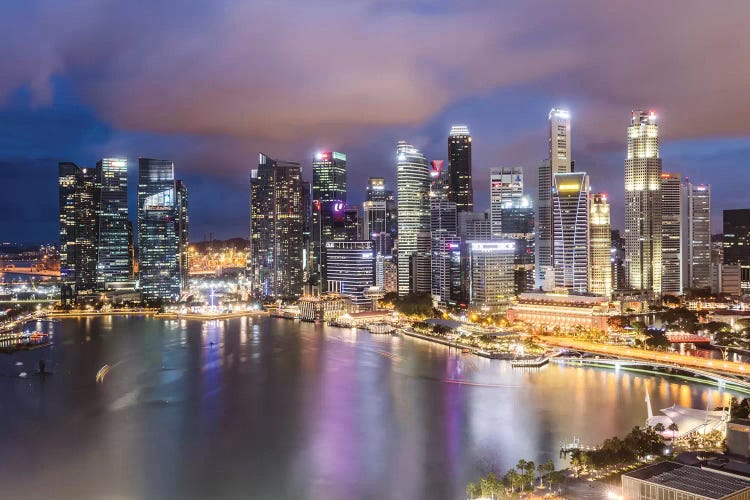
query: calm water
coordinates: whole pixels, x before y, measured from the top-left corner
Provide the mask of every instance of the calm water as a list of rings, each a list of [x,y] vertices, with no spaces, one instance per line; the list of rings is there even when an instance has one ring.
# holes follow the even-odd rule
[[[100,317],[36,325],[53,333],[52,348],[0,356],[0,482],[4,498],[283,498],[295,499],[462,498],[466,483],[490,469],[506,469],[522,458],[540,461],[557,457],[560,444],[578,435],[584,443],[593,444],[642,424],[646,416],[644,401],[647,384],[656,409],[676,403],[704,408],[710,396],[716,406],[724,396],[701,385],[685,385],[666,379],[598,369],[550,365],[534,372],[512,369],[507,362],[482,359],[419,340],[263,318],[205,323],[138,318]],[[39,358],[46,358],[49,377],[34,375]],[[113,366],[101,385],[94,378],[103,364]],[[20,371],[29,371],[28,379],[17,378]]]

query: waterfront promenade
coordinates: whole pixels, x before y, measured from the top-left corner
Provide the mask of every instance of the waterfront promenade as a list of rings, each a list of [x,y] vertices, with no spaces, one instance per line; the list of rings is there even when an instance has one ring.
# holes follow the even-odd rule
[[[610,356],[626,358],[643,361],[649,361],[662,364],[670,364],[683,367],[750,377],[750,366],[742,363],[727,361],[707,359],[671,353],[596,343],[568,337],[546,336],[539,336],[540,341],[546,345]]]
[[[159,312],[156,310],[113,310],[111,311],[56,311],[46,314],[46,317],[53,318],[72,318],[87,317],[110,316],[147,316],[162,319],[180,319],[205,321],[220,320],[238,318],[249,316],[264,316],[268,315],[268,311],[241,311],[226,313],[207,314]]]

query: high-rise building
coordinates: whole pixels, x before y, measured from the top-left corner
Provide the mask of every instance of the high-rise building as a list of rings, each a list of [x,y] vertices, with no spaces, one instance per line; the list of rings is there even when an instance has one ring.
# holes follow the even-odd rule
[[[634,111],[628,128],[627,155],[625,162],[625,265],[630,288],[644,292],[662,293],[662,237],[661,188],[662,161],[659,155],[659,129],[655,112]]]
[[[181,292],[185,292],[188,288],[189,270],[190,265],[189,258],[189,203],[188,190],[186,184],[181,180],[175,180],[175,186],[177,201],[177,230],[179,242],[179,252],[180,284]]]
[[[456,278],[460,284],[460,240],[457,236],[457,213],[455,203],[448,201],[446,196],[434,194],[431,200],[431,273],[432,277],[431,284],[431,292],[434,300],[443,306],[456,302],[460,297],[452,295],[453,285]],[[454,262],[457,258],[459,263],[457,278],[451,274],[457,271]]]
[[[449,174],[450,182],[450,193],[449,197],[456,205],[458,212],[473,211],[472,157],[472,138],[469,132],[468,127],[461,125],[459,126],[452,126],[449,134],[448,143]]]
[[[469,253],[469,302],[472,309],[488,313],[497,313],[502,312],[506,309],[515,293],[514,273],[515,251],[515,242],[508,240],[493,240],[491,241],[469,241],[467,246]]]
[[[553,189],[553,227],[554,241],[553,246],[555,287],[582,292],[588,292],[589,266],[589,176],[584,172],[555,174]]]
[[[397,258],[398,272],[398,291],[401,296],[410,292],[412,280],[412,261],[418,252],[417,241],[417,235],[423,231],[429,234],[430,224],[430,180],[428,163],[425,157],[418,149],[403,141],[399,141],[397,145],[397,164],[398,248]]]
[[[102,290],[107,289],[110,283],[128,282],[130,277],[128,242],[128,226],[127,175],[128,161],[124,158],[104,158],[97,163],[96,178],[98,239],[97,276],[97,287]]]
[[[373,242],[376,255],[391,255],[397,231],[396,203],[393,191],[385,189],[385,180],[381,177],[369,177],[365,203],[363,203],[363,230]]]
[[[303,288],[303,220],[301,169],[300,163],[273,160],[260,152],[258,169],[252,171],[251,188],[251,267],[250,272],[254,291],[260,295],[270,297],[295,297],[301,295]]]
[[[180,196],[186,197],[185,185],[180,184],[185,193],[178,193],[174,175],[174,165],[172,161],[143,158],[139,158],[138,211],[138,236],[140,257],[139,268],[139,282],[143,298],[147,300],[175,301],[180,297],[184,278],[181,263],[182,237],[180,220]]]
[[[431,293],[432,274],[431,261],[431,252],[432,246],[431,233],[428,231],[422,231],[417,234],[417,251],[412,255],[411,262],[411,278],[410,291],[413,293]]]
[[[661,204],[662,226],[662,293],[679,294],[683,292],[682,271],[682,245],[683,191],[681,176],[677,173],[661,173]]]
[[[325,273],[325,243],[329,241],[346,241],[344,221],[347,197],[347,161],[345,153],[327,151],[316,153],[312,165],[312,199],[313,206],[312,219],[313,223],[312,250],[313,271],[323,286],[326,282]]]
[[[301,180],[301,187],[302,218],[303,226],[303,283],[310,284],[313,272],[312,270],[312,196],[311,183],[306,180]]]
[[[343,241],[358,241],[362,240],[362,221],[360,215],[360,209],[359,205],[347,205],[344,211],[344,227],[343,232],[344,234]]]
[[[628,288],[627,278],[624,265],[625,253],[625,240],[620,234],[620,230],[612,229],[611,232],[611,254],[612,274],[613,290],[623,290]]]
[[[500,167],[498,168],[492,168],[490,172],[490,220],[492,235],[493,238],[502,238],[503,232],[510,232],[504,230],[502,222],[503,209],[519,207],[524,193],[523,182],[523,169],[520,167]]]
[[[611,235],[610,206],[605,193],[596,193],[590,195],[589,237],[590,245],[589,268],[590,270],[588,292],[608,297],[612,295]]]
[[[740,266],[740,278],[742,294],[750,294],[750,209],[723,210],[723,235],[724,255],[723,253],[724,264],[730,265],[735,264]]]
[[[364,296],[364,292],[370,287],[374,286],[375,259],[371,240],[362,241],[335,241],[326,243],[327,273],[328,280],[326,287],[329,292],[342,294],[350,297],[360,310],[368,310],[372,304],[372,300]]]
[[[536,283],[537,287],[543,286],[545,279],[545,273],[553,268],[554,264],[553,254],[554,250],[552,190],[554,175],[573,172],[573,163],[571,155],[571,142],[570,138],[571,128],[570,113],[566,110],[553,108],[548,114],[548,158],[541,163],[538,172],[538,194],[536,215],[537,219],[536,226],[535,265]]]
[[[93,291],[96,287],[98,231],[95,180],[96,182],[95,169],[80,168],[73,163],[61,162],[59,166],[59,209],[60,263],[62,287],[67,287],[67,295]]]
[[[686,179],[684,187],[683,233],[683,282],[686,288],[695,289],[705,289],[711,287],[711,190],[710,185],[702,184],[695,184]]]

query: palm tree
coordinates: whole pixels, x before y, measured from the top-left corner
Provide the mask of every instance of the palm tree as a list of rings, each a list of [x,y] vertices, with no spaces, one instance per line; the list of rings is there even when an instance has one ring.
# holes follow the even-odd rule
[[[668,427],[667,429],[672,432],[672,438],[675,438],[677,433],[679,429],[678,425],[676,423],[672,422]]]
[[[654,431],[660,434],[664,432],[666,429],[664,425],[660,422],[658,423],[652,427]]]
[[[525,473],[529,462],[521,458],[516,465],[516,470],[517,468],[521,481],[521,485],[522,491],[525,491],[526,481]]]

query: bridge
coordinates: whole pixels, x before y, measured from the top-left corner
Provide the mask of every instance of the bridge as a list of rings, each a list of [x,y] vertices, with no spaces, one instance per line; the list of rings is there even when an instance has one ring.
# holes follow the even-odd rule
[[[595,366],[600,367],[604,365],[615,369],[626,368],[635,368],[642,367],[655,370],[659,374],[661,369],[676,370],[700,377],[704,378],[708,381],[713,381],[720,387],[725,387],[730,384],[734,388],[750,394],[750,381],[740,376],[718,372],[658,362],[616,358],[583,358],[558,356],[549,360],[553,362],[577,366]]]

